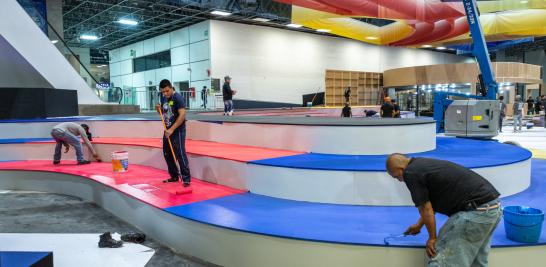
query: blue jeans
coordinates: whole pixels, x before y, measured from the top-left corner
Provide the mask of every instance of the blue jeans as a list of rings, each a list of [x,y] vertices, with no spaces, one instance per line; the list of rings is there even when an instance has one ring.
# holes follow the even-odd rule
[[[428,266],[439,266],[443,267],[450,266],[466,266],[471,267],[488,265],[488,256],[490,249],[491,236],[499,222],[501,218],[501,206],[486,211],[462,211],[450,216],[440,230],[436,244],[436,250],[437,254],[435,257],[428,260]],[[495,205],[500,201],[496,199],[479,207],[486,207],[486,205]]]
[[[516,127],[519,127],[520,132],[521,131],[522,125],[522,115],[520,114],[518,115],[513,115],[513,119],[514,123],[513,126],[514,131],[516,131]]]
[[[85,161],[84,160],[81,143],[80,138],[76,136],[69,132],[64,131],[59,129],[53,129],[51,132],[51,136],[55,139],[56,145],[54,155],[54,161],[60,161],[61,157],[62,144],[63,142],[68,144],[75,148],[76,152],[77,162]]]
[[[224,100],[224,113],[227,113],[233,110],[233,101],[231,100]]]
[[[185,125],[181,125],[178,129],[174,131],[170,138],[176,159],[176,161],[173,157],[173,152],[171,152],[167,138],[163,135],[163,151],[164,157],[168,167],[168,171],[171,178],[179,179],[177,177],[181,176],[184,183],[190,183],[191,177],[189,167],[189,162],[186,154],[185,145],[185,138],[186,132]],[[177,161],[181,173],[179,173],[176,163]]]

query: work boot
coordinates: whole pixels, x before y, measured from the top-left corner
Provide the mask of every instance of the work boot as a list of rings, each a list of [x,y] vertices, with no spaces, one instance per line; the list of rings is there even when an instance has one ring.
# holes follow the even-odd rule
[[[116,240],[112,238],[110,232],[107,232],[101,235],[100,234],[100,239],[98,244],[99,248],[118,248],[122,246],[124,242]]]
[[[55,165],[59,165],[60,164],[60,160],[54,160],[53,163]]]
[[[144,242],[146,237],[145,234],[141,233],[129,232],[131,233],[128,233],[121,235],[121,240],[125,241],[126,242],[130,242],[140,244]]]
[[[180,179],[176,178],[170,178],[162,181],[164,182],[163,183],[179,182],[177,181]]]
[[[82,160],[84,161],[79,161],[78,160],[77,165],[81,165],[90,164],[91,162],[87,160]]]
[[[188,182],[184,182],[183,185],[183,187],[189,187],[190,185],[190,183]]]

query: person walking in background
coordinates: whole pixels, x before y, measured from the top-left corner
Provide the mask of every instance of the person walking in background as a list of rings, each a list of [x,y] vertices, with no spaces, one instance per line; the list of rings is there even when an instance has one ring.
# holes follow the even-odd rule
[[[203,89],[201,90],[201,94],[202,104],[203,102],[202,106],[205,110],[206,109],[207,101],[207,86],[203,86]]]
[[[502,132],[503,121],[506,115],[506,111],[507,107],[505,102],[504,104],[504,96],[499,96],[499,107],[500,111],[499,122],[499,132]]]
[[[385,97],[384,99],[385,103],[381,106],[380,113],[381,117],[384,118],[393,118],[394,112],[394,107],[391,102],[391,98],[389,97]]]
[[[181,94],[175,91],[169,80],[164,79],[160,83],[159,87],[162,94],[160,104],[156,105],[156,110],[162,114],[165,125],[167,129],[164,133],[163,138],[163,152],[165,161],[166,161],[170,178],[163,181],[164,183],[177,182],[181,175],[184,187],[190,186],[191,178],[188,159],[186,153],[185,146],[186,126],[185,122],[186,104]],[[172,146],[172,151],[169,143],[170,139]],[[179,167],[177,169],[177,161]],[[173,159],[173,152],[175,157]]]
[[[88,137],[87,133],[89,133],[89,127],[85,124],[80,125],[72,122],[65,122],[55,125],[51,131],[51,135],[56,142],[53,163],[55,165],[60,164],[61,156],[61,150],[63,145],[65,148],[65,153],[69,152],[70,146],[74,147],[76,152],[77,162],[78,165],[89,164],[90,162],[84,158],[81,144],[80,137],[82,138],[85,144],[91,152],[93,156],[97,161],[102,161],[93,147]]]
[[[542,107],[541,107],[542,105],[540,96],[537,95],[536,99],[535,100],[535,115],[540,115],[540,112]]]
[[[521,132],[522,124],[522,112],[524,103],[521,100],[521,96],[516,94],[515,99],[513,106],[513,118],[514,132]]]
[[[345,100],[346,102],[350,102],[350,99],[351,91],[350,87],[347,87],[345,90],[344,94]]]
[[[346,103],[343,109],[342,110],[341,117],[352,117],[352,113],[351,108],[348,101],[347,103],[346,101]]]
[[[542,106],[543,107],[541,107],[544,114],[543,120],[544,122],[544,128],[546,128],[546,96],[544,95],[541,96],[541,100],[540,102]]]
[[[222,89],[224,104],[224,116],[232,116],[234,107],[233,102],[233,97],[236,93],[236,91],[231,89],[230,82],[231,84],[231,77],[229,76],[225,76],[224,78],[223,91]]]
[[[527,102],[527,115],[533,115],[534,113],[534,100],[532,96],[529,96],[529,97],[526,102]]]

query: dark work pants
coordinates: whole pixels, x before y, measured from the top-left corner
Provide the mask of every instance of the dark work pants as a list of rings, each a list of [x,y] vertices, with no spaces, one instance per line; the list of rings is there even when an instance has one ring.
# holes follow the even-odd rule
[[[168,171],[171,178],[177,178],[181,176],[184,183],[190,183],[190,177],[189,162],[186,154],[185,145],[185,138],[186,132],[185,125],[182,125],[172,134],[170,138],[174,152],[180,167],[180,174],[177,168],[176,163],[172,155],[167,138],[163,135],[163,151],[164,157],[168,167]]]

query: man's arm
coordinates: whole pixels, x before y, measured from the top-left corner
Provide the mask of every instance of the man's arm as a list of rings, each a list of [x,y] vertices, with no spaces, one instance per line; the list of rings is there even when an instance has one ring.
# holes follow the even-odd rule
[[[422,221],[426,227],[429,235],[429,238],[426,244],[426,250],[429,257],[434,257],[436,254],[435,248],[436,238],[437,240],[436,231],[436,226],[434,210],[433,210],[431,202],[427,200],[427,202],[419,206],[418,209],[421,216]]]
[[[185,119],[185,108],[182,108],[178,109],[179,116],[178,117],[174,123],[169,129],[165,131],[165,135],[168,139],[170,136],[174,131],[175,130],[181,125],[184,123]]]
[[[80,132],[80,135],[84,142],[87,147],[88,147],[92,154],[94,158],[98,158],[98,154],[97,153],[93,147],[87,136],[87,135],[83,129],[83,127]]]

